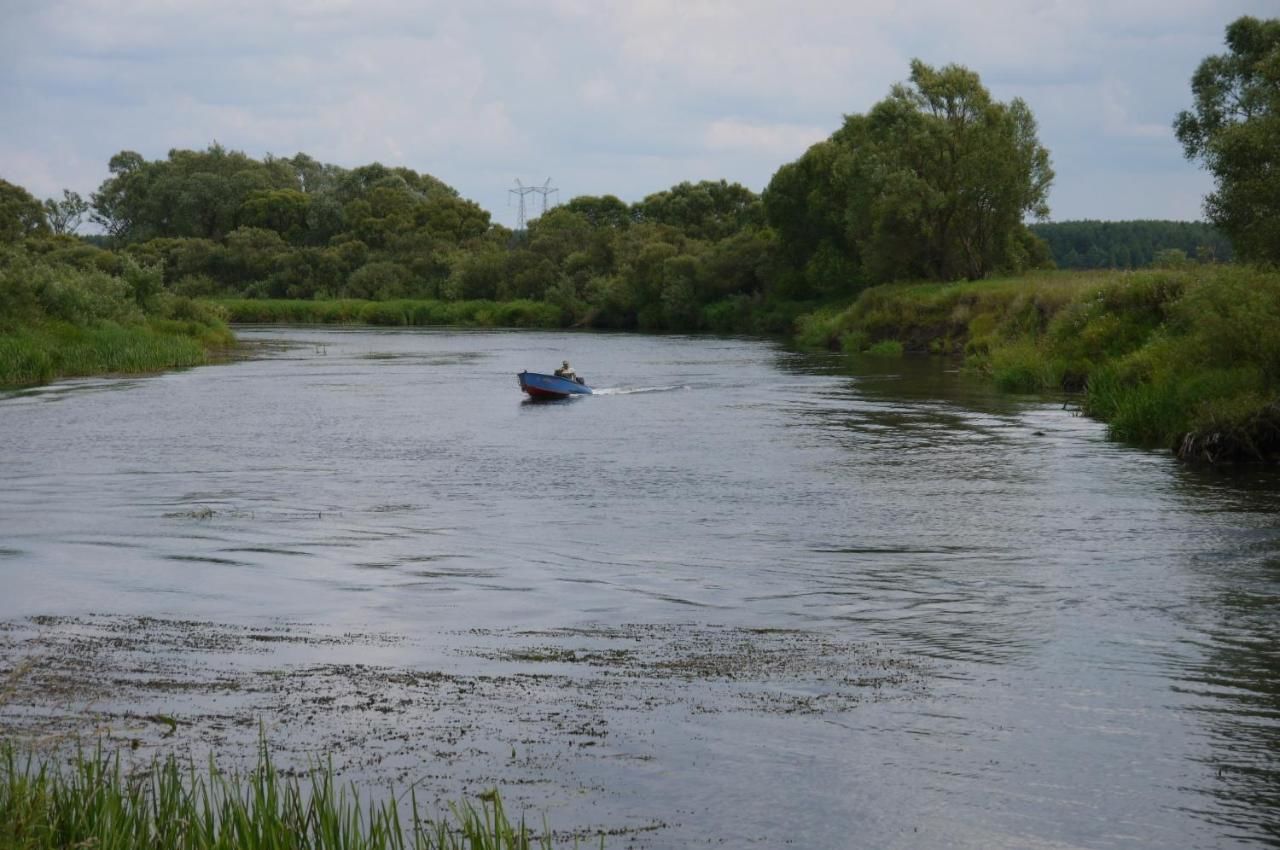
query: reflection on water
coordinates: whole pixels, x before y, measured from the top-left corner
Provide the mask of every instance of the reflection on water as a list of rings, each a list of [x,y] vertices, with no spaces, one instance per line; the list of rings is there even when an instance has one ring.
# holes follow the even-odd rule
[[[211,718],[227,708],[305,720],[307,731],[285,747],[337,746],[353,776],[408,777],[435,752],[457,754],[430,772],[443,791],[502,781],[559,824],[635,828],[625,846],[674,847],[722,839],[736,845],[878,846],[1093,847],[1280,845],[1280,680],[1277,669],[1280,479],[1270,471],[1203,471],[1106,440],[1103,427],[1051,400],[1002,396],[943,361],[799,354],[755,340],[549,333],[250,329],[262,358],[140,380],[76,382],[0,401],[0,656],[11,660],[39,646],[98,647],[100,665],[181,667],[185,690],[129,695],[162,711]],[[562,404],[524,404],[513,375],[567,358],[583,366],[597,394]],[[134,631],[160,622],[147,660],[111,653],[112,635]],[[225,749],[241,739],[222,731],[207,736]],[[237,670],[258,676],[221,691]]]

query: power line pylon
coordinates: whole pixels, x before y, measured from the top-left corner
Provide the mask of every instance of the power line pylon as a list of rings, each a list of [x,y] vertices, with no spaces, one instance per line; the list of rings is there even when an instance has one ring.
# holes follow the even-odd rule
[[[516,179],[515,181],[517,188],[509,189],[509,195],[516,195],[518,198],[518,207],[517,230],[522,231],[526,229],[526,196],[537,191],[538,187],[525,187],[520,180]],[[510,202],[510,196],[508,200]]]
[[[548,211],[548,196],[558,193],[558,189],[551,186],[551,179],[549,176],[543,185],[535,187],[531,187],[534,191],[542,196],[541,212],[544,214]]]
[[[541,213],[545,214],[549,207],[556,206],[549,203],[549,196],[558,194],[559,189],[551,186],[551,178],[547,178],[543,185],[537,186],[525,186],[519,179],[515,180],[516,188],[509,189],[509,195],[517,195],[518,203],[517,230],[522,231],[526,229],[528,219],[526,197],[532,194],[538,194],[542,196],[541,207]],[[510,196],[507,203],[510,205]]]

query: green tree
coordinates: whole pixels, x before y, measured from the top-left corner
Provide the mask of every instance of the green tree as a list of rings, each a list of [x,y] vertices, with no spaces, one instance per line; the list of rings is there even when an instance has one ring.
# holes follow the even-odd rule
[[[488,248],[464,254],[453,265],[451,275],[442,289],[442,294],[447,300],[488,299],[496,298],[499,288],[507,277],[507,254],[495,248]]]
[[[214,143],[206,151],[171,150],[166,160],[149,162],[135,152],[123,151],[110,159],[111,175],[93,196],[94,217],[120,242],[138,242],[157,237],[188,236],[221,240],[237,226],[237,216],[246,199],[257,190],[296,188],[297,175],[280,161],[259,162],[238,151],[230,151]]]
[[[975,73],[954,64],[937,70],[915,59],[909,85],[900,84],[863,119],[855,117],[845,123],[853,144],[847,177],[871,185],[869,208],[855,212],[850,221],[870,230],[863,239],[864,254],[870,254],[877,279],[920,273],[938,280],[979,279],[1008,264],[1024,216],[1047,217],[1047,192],[1053,176],[1047,151],[1038,143],[1035,120],[1025,102],[1016,98],[1007,105],[993,100]]]
[[[277,259],[288,253],[288,246],[275,231],[261,228],[242,227],[231,232],[226,238],[227,260],[229,276],[242,283],[260,282],[266,280],[274,269]]]
[[[396,263],[387,261],[376,261],[363,266],[350,275],[343,292],[344,297],[383,300],[403,298],[410,279],[410,274],[408,270]]]
[[[490,227],[490,214],[475,203],[447,193],[438,192],[428,196],[417,205],[414,214],[414,224],[416,228],[424,229],[433,236],[457,244],[483,236]]]
[[[1280,19],[1261,20],[1248,16],[1237,19],[1225,29],[1228,53],[1205,58],[1192,77],[1193,109],[1179,113],[1173,127],[1188,159],[1199,160],[1214,177],[1216,188],[1204,201],[1207,217],[1231,238],[1237,253],[1245,259],[1280,263]]]
[[[0,244],[15,242],[29,236],[44,234],[49,232],[49,226],[46,220],[44,206],[24,188],[0,179]]]
[[[53,233],[60,235],[67,234],[74,234],[89,211],[89,205],[78,193],[64,189],[62,200],[50,199],[45,200],[43,204],[47,221]]]
[[[253,191],[240,207],[237,217],[240,225],[274,230],[290,243],[300,244],[306,236],[308,216],[312,196],[295,189],[270,189]]]
[[[91,217],[94,222],[102,226],[114,240],[124,240],[134,230],[141,211],[142,201],[146,191],[146,181],[143,173],[147,164],[141,154],[131,151],[121,151],[109,159],[108,169],[112,176],[102,183],[98,191],[90,195],[93,211]]]
[[[564,207],[584,217],[591,226],[617,228],[626,227],[631,223],[632,215],[631,208],[613,194],[602,196],[578,196],[569,201]]]
[[[123,263],[121,275],[135,303],[145,311],[153,310],[156,300],[164,288],[163,270],[158,266],[143,266],[126,257]]]
[[[1047,216],[1047,192],[1053,176],[1047,151],[1038,143],[1036,123],[1027,105],[1018,98],[1006,104],[993,100],[976,74],[956,64],[937,69],[917,60],[912,62],[910,83],[898,85],[866,115],[850,115],[828,142],[816,145],[797,162],[778,170],[764,196],[769,222],[780,232],[782,252],[803,272],[813,294],[836,293],[865,282],[917,277],[945,280],[982,278],[997,270],[1018,267],[1027,260],[1023,218]]]
[[[716,240],[727,237],[749,225],[761,223],[763,214],[759,196],[739,184],[720,180],[695,183],[683,182],[668,190],[650,195],[633,208],[633,218],[640,221],[672,225],[693,239]]]
[[[1083,220],[1031,224],[1029,230],[1045,242],[1055,265],[1064,268],[1086,268],[1085,258],[1097,247],[1112,267],[1136,268],[1150,265],[1157,252],[1167,249],[1180,249],[1202,261],[1230,261],[1232,257],[1231,243],[1222,232],[1207,223],[1153,220],[1115,221],[1107,222]]]
[[[861,271],[861,251],[856,234],[847,223],[849,208],[864,207],[868,202],[846,181],[837,181],[837,162],[847,156],[847,144],[834,138],[815,144],[797,161],[781,166],[762,195],[768,223],[778,234],[777,251],[794,272],[779,276],[779,295],[786,297],[831,297],[851,294],[867,282]]]

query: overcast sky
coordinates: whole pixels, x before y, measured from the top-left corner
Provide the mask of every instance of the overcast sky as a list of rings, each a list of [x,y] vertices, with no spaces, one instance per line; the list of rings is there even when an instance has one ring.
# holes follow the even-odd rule
[[[378,161],[434,174],[512,225],[508,187],[551,179],[561,197],[611,193],[631,202],[682,180],[727,178],[761,191],[776,169],[837,128],[846,113],[863,113],[909,73],[909,60],[968,65],[1001,100],[1022,96],[1035,113],[1057,174],[1050,199],[1053,219],[1199,218],[1208,177],[1185,159],[1169,128],[1175,114],[1190,104],[1189,79],[1200,59],[1223,50],[1224,27],[1241,14],[1280,15],[1278,0],[909,0],[570,0],[442,2],[403,0],[0,0],[0,176],[46,198],[69,187],[87,196],[107,177],[107,159],[124,148],[162,159],[172,147],[202,149],[214,141],[257,157],[299,152],[347,167]]]

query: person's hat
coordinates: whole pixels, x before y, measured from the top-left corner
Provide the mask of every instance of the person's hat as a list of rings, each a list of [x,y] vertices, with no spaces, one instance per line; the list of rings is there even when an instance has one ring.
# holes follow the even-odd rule
[[[563,366],[567,366],[566,367],[570,365],[570,363],[568,360],[564,360],[562,364]]]

